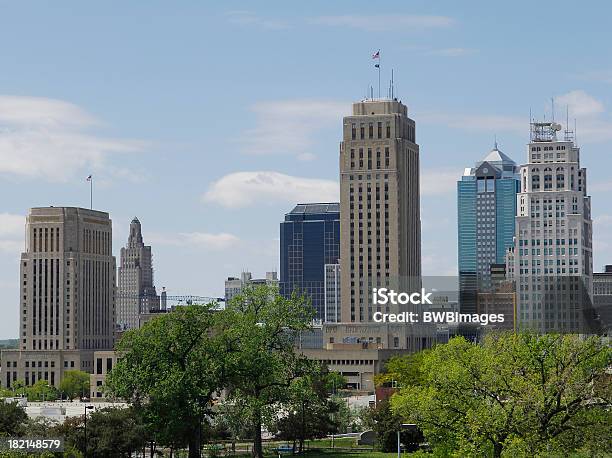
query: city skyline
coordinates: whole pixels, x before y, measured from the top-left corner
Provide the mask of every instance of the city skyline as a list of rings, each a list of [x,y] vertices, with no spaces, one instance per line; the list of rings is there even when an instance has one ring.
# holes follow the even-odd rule
[[[612,205],[603,198],[612,185],[606,173],[612,159],[603,154],[612,145],[611,96],[612,69],[600,60],[609,50],[603,13],[593,18],[588,11],[572,11],[572,36],[555,35],[551,52],[534,49],[551,43],[548,37],[517,36],[516,29],[542,31],[542,20],[562,24],[568,10],[537,5],[529,9],[492,6],[387,2],[374,14],[366,3],[321,5],[318,15],[272,2],[268,6],[185,4],[180,8],[154,4],[146,10],[133,6],[7,4],[0,22],[0,36],[11,45],[1,51],[5,65],[0,80],[0,190],[5,197],[0,208],[0,285],[3,291],[1,338],[15,338],[19,309],[19,257],[24,245],[25,217],[30,207],[53,205],[89,207],[88,174],[94,178],[93,208],[110,213],[113,220],[114,254],[117,258],[135,212],[145,224],[144,237],[156,253],[156,285],[176,294],[222,295],[224,279],[246,269],[258,274],[279,269],[278,220],[295,203],[338,200],[338,143],[342,130],[342,118],[371,85],[378,89],[371,53],[381,48],[382,95],[393,66],[397,93],[415,120],[420,151],[423,274],[456,275],[456,181],[466,164],[475,163],[492,145],[497,134],[500,148],[520,165],[529,139],[529,107],[537,118],[551,117],[549,97],[554,96],[558,119],[564,120],[566,104],[577,121],[582,165],[589,169],[589,192],[593,199],[594,271],[612,260],[612,239],[603,228],[612,218]],[[562,57],[571,56],[571,66]]]

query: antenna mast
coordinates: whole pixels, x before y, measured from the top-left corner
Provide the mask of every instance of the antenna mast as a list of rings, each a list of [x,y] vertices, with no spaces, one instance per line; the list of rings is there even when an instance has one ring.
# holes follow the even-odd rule
[[[555,120],[555,112],[554,101],[554,97],[551,97],[551,102],[552,118],[552,122],[556,121]]]

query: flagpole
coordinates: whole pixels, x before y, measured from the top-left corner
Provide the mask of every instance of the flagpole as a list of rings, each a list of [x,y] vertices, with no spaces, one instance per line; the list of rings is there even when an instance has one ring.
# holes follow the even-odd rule
[[[378,62],[378,97],[380,100],[381,96],[381,82],[380,84],[381,59],[380,50],[377,52],[379,53]]]
[[[90,182],[90,209],[93,210],[93,177],[91,177]]]

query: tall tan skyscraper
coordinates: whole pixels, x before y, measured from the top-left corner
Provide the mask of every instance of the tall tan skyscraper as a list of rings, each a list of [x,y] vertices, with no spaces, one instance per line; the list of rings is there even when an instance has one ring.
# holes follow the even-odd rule
[[[3,385],[8,386],[16,380],[24,380],[27,385],[34,384],[36,380],[45,379],[52,385],[58,386],[64,370],[75,369],[92,372],[93,350],[113,349],[115,325],[115,259],[112,254],[112,223],[107,213],[79,208],[63,207],[32,208],[26,220],[26,244],[20,263],[20,299],[19,350],[2,351]]]
[[[120,265],[118,271],[117,318],[117,323],[121,330],[139,328],[139,315],[160,308],[160,299],[156,292],[153,279],[154,276],[151,247],[144,245],[140,221],[135,216],[130,225],[130,232],[127,245],[121,248],[120,257]]]
[[[407,116],[407,107],[395,99],[367,100],[354,103],[352,115],[344,118],[343,139],[340,148],[341,277],[342,281],[341,318],[343,322],[369,322],[376,311],[390,311],[388,306],[373,305],[372,287],[387,287],[400,290],[420,285],[421,265],[420,236],[419,147],[415,141],[415,122]]]

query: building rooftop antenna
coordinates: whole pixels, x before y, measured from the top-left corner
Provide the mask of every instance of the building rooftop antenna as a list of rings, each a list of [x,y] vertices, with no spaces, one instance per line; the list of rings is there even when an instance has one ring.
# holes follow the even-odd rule
[[[574,142],[576,146],[578,145],[577,138],[577,121],[575,117],[574,120]]]
[[[552,118],[552,122],[556,121],[555,120],[555,110],[554,101],[554,97],[551,97],[551,104]]]

